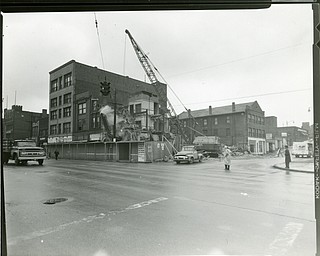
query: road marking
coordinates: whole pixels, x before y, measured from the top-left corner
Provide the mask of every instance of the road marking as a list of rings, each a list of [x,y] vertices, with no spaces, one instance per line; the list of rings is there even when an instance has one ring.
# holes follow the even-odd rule
[[[67,223],[54,227],[52,227],[37,231],[24,235],[16,237],[11,239],[9,237],[8,245],[14,245],[22,241],[33,239],[39,237],[60,231],[64,230],[65,229],[70,226],[85,223],[89,223],[93,221],[116,215],[122,213],[129,212],[127,211],[133,210],[147,206],[167,200],[169,198],[164,197],[160,197],[158,198],[153,199],[146,201],[145,201],[131,205],[125,208],[117,210],[113,210],[106,213],[101,213],[94,215],[88,216],[79,220],[74,221]],[[109,217],[108,220],[112,220]]]
[[[288,251],[303,228],[304,224],[300,223],[289,222],[281,231],[275,239],[270,245],[269,248],[269,253],[274,256],[281,256],[286,255]]]

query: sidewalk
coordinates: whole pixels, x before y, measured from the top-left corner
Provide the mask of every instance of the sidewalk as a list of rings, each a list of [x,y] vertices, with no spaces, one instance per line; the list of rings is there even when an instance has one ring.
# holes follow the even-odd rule
[[[290,171],[297,172],[314,173],[314,166],[313,157],[312,159],[301,161],[293,159],[289,166],[291,168],[285,168],[285,163],[279,163],[272,166],[275,168]]]

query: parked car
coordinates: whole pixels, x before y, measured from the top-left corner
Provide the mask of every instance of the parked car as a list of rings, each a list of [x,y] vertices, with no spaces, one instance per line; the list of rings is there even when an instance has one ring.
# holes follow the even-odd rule
[[[181,151],[176,154],[175,155],[173,160],[178,164],[182,163],[183,162],[190,163],[194,163],[195,161],[202,162],[204,156],[203,155],[203,154],[197,151],[196,146],[192,145],[190,146],[183,146]]]

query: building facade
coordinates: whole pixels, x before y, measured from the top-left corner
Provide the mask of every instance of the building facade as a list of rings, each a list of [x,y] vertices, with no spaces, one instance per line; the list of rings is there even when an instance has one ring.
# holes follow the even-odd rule
[[[97,140],[101,139],[104,126],[100,111],[102,107],[107,106],[119,108],[129,108],[129,97],[140,92],[146,92],[152,95],[157,95],[153,86],[147,83],[134,79],[103,70],[71,60],[63,65],[49,72],[50,76],[49,117],[49,136],[48,143],[54,143]],[[110,82],[110,94],[106,96],[102,96],[100,91],[102,82]],[[159,84],[165,92],[167,92],[167,86],[164,84]],[[166,102],[159,100],[159,104],[166,104]],[[108,122],[108,126],[113,126],[113,122]],[[110,127],[111,132],[114,127]]]
[[[11,109],[4,109],[3,130],[3,138],[8,139],[14,140],[19,139],[29,139],[33,138],[33,124],[44,118],[47,118],[48,114],[46,109],[42,109],[42,113],[28,111],[24,111],[22,106],[18,105],[13,105]],[[41,123],[41,129],[44,130],[48,129],[48,122],[44,123]]]
[[[265,127],[265,121],[264,112],[259,105],[257,101],[253,102],[238,104],[232,103],[231,105],[212,108],[210,105],[208,109],[197,110],[195,111],[184,112],[179,115],[179,118],[182,122],[184,131],[193,141],[195,137],[199,135],[214,136],[218,136],[222,144],[231,146],[235,146],[243,150],[247,150],[253,153],[262,154],[266,152]]]
[[[285,146],[285,145],[292,146],[293,144],[293,142],[300,142],[307,141],[309,138],[308,131],[299,127],[295,126],[288,126],[284,127],[278,127],[277,130],[278,133],[277,136],[282,138],[282,145]]]

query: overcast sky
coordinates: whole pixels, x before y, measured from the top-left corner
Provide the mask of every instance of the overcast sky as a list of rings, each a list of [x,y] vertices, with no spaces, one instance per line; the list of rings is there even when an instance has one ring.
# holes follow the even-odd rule
[[[4,26],[3,102],[4,108],[10,108],[15,102],[16,91],[16,105],[22,105],[24,110],[39,112],[43,109],[48,109],[49,87],[49,72],[59,66],[73,59],[82,63],[141,80],[147,79],[125,32],[128,29],[180,100],[169,90],[169,100],[178,114],[184,110],[184,106],[193,110],[228,105],[233,102],[240,103],[257,100],[267,116],[278,116],[278,126],[289,125],[301,126],[304,121],[312,122],[313,105],[312,100],[312,51],[313,33],[312,8],[310,4],[296,5],[275,5],[265,10],[203,11],[129,12],[43,13],[13,14],[4,13]],[[95,23],[95,15],[98,22],[99,38]],[[101,52],[99,46],[99,39],[101,43]]]

